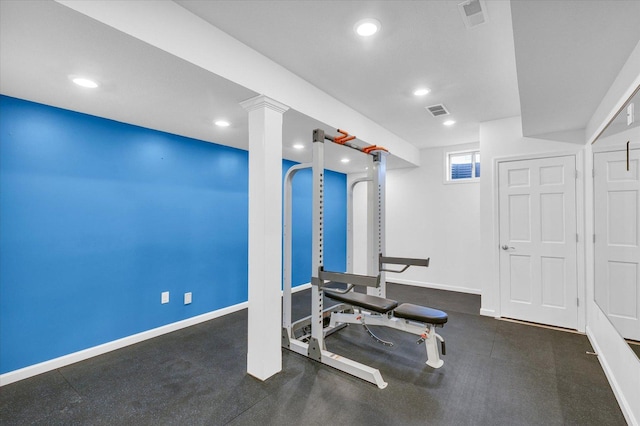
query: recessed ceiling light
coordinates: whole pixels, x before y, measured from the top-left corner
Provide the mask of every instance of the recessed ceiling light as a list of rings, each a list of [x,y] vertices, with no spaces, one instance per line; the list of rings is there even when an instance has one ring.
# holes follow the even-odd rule
[[[218,120],[213,123],[217,126],[222,127],[226,127],[230,126],[230,123],[228,121],[222,120]]]
[[[80,77],[74,77],[76,78],[72,78],[73,83],[82,87],[89,88],[97,88],[98,84],[94,81],[86,78]]]
[[[426,88],[420,88],[416,90],[412,93],[416,96],[423,96],[429,93],[430,93],[430,89]]]
[[[293,147],[295,149],[300,150],[304,149],[304,145],[299,143],[298,144],[294,144]]]
[[[341,162],[344,163],[349,163],[350,161],[350,159],[346,158],[341,159]]]
[[[451,126],[456,123],[454,120],[448,120],[444,122],[443,121],[443,125],[447,126]]]
[[[370,18],[366,18],[368,19],[363,19],[357,22],[354,27],[355,32],[359,35],[363,37],[368,37],[373,35],[379,31],[381,27],[380,21]]]

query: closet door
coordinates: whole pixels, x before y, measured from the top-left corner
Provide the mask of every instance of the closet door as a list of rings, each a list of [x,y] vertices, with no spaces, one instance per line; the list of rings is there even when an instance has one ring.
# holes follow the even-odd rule
[[[574,156],[555,157],[503,162],[499,164],[500,277],[501,316],[573,329],[577,329],[577,286],[576,169]]]

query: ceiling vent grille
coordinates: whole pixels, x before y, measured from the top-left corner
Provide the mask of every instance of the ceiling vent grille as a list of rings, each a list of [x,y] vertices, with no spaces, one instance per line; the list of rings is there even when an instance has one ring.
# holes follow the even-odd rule
[[[437,117],[442,116],[449,115],[449,112],[442,103],[441,104],[435,105],[426,107],[426,109],[430,112],[433,117]]]
[[[486,22],[488,17],[486,13],[486,6],[483,0],[468,0],[458,5],[459,9],[466,27],[469,29],[484,23]]]

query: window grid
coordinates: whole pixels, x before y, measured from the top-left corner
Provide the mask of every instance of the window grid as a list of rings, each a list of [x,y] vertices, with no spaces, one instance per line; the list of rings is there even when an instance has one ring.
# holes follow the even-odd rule
[[[452,182],[474,181],[480,179],[481,171],[480,152],[477,150],[469,150],[471,151],[457,152],[452,152],[447,154],[447,181]]]

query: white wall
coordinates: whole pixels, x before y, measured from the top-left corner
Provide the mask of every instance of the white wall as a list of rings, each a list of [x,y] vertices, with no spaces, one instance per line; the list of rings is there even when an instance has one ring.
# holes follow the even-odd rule
[[[594,276],[594,265],[595,259],[594,248],[591,243],[586,250],[587,266],[586,270],[587,290],[587,318],[586,332],[606,375],[628,423],[632,425],[640,425],[640,361],[620,335],[604,313],[595,301],[595,286],[608,285],[608,283],[595,283]],[[598,142],[595,146],[587,145],[585,157],[588,171],[593,168],[593,153],[607,149],[621,148],[626,145],[626,139],[622,133]],[[588,236],[594,233],[594,211],[593,178],[588,177],[586,188],[586,227]]]
[[[574,144],[523,137],[521,129],[520,116],[480,124],[480,145],[483,176],[480,186],[481,197],[480,216],[482,267],[481,275],[482,297],[481,315],[500,316],[499,295],[499,279],[498,250],[499,242],[497,238],[498,215],[497,210],[496,160],[540,154],[559,154],[576,153],[578,160],[578,168],[582,171],[578,180],[583,182],[584,188],[578,190],[578,213],[582,218],[579,230],[582,234],[582,241],[593,233],[593,180],[591,176],[592,162],[592,149],[591,145],[579,146]],[[640,416],[640,362],[594,301],[593,280],[593,268],[594,260],[593,245],[584,243],[584,254],[579,254],[579,290],[581,300],[586,300],[586,318],[583,310],[579,322],[586,323],[585,330],[595,350],[628,422],[637,426]]]
[[[480,256],[480,183],[444,184],[445,152],[476,149],[480,146],[476,143],[445,148],[424,149],[420,153],[420,167],[387,171],[386,214],[386,252],[388,256],[423,258],[431,258],[430,268],[411,267],[402,274],[387,273],[387,281],[473,293],[480,293],[479,273],[481,261]],[[366,192],[362,183],[355,191],[354,213],[359,222],[355,229],[355,273],[364,273],[366,258]]]
[[[586,332],[594,348],[598,354],[598,358],[605,372],[628,423],[632,425],[640,425],[640,361],[631,350],[594,300],[594,254],[593,245],[589,244],[586,251],[587,264],[586,275],[588,299]],[[640,41],[596,110],[587,127],[586,135],[589,142],[614,115],[640,83]],[[592,169],[593,152],[608,147],[622,147],[626,144],[623,135],[596,142],[595,146],[587,145],[585,158],[588,170]],[[594,233],[593,204],[593,178],[587,177],[585,199],[586,226],[587,234]]]
[[[481,123],[480,128],[480,146],[483,175],[480,186],[481,203],[480,210],[481,248],[481,261],[482,269],[478,275],[481,281],[482,291],[482,301],[481,314],[491,316],[499,316],[499,267],[498,263],[499,243],[497,236],[498,222],[497,201],[497,183],[496,160],[542,154],[576,154],[584,150],[582,146],[570,143],[523,137],[520,116]],[[582,168],[581,164],[577,163],[578,171]]]

